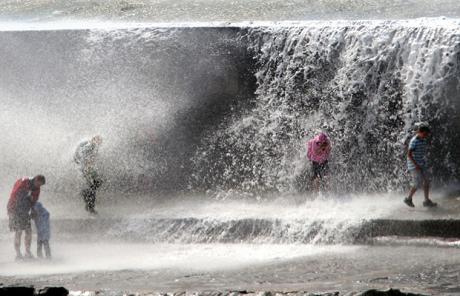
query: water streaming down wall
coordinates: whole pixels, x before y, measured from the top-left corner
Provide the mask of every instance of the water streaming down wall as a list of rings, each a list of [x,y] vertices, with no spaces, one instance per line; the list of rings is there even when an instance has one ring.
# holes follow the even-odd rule
[[[202,186],[227,192],[231,189],[247,192],[281,191],[297,191],[308,187],[305,142],[319,131],[326,131],[332,139],[333,153],[331,164],[332,190],[383,191],[397,189],[406,184],[404,148],[404,139],[411,134],[414,123],[424,121],[430,123],[433,133],[429,158],[435,180],[439,183],[459,179],[458,131],[459,127],[460,28],[456,25],[448,22],[428,20],[408,22],[371,21],[359,22],[314,22],[299,26],[281,26],[254,28],[241,37],[254,52],[258,67],[256,75],[258,86],[252,107],[225,119],[218,129],[209,133],[204,139],[194,159],[197,170],[193,181]]]
[[[7,127],[1,147],[2,183],[8,188],[16,176],[43,171],[50,177],[49,185],[78,192],[73,182],[79,175],[71,160],[73,149],[81,137],[100,132],[106,139],[101,156],[101,169],[108,180],[106,190],[195,191],[258,193],[269,192],[296,192],[309,189],[308,163],[305,158],[305,141],[320,130],[328,131],[334,146],[331,164],[332,190],[382,191],[399,188],[406,183],[402,142],[416,121],[428,121],[433,129],[431,160],[436,181],[447,182],[458,179],[458,107],[460,31],[455,20],[427,19],[411,21],[306,22],[297,24],[243,25],[230,27],[150,28],[0,32],[1,66],[2,123]]]

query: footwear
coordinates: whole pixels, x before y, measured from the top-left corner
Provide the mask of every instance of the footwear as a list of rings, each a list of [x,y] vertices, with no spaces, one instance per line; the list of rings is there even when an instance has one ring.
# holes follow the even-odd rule
[[[85,207],[85,209],[88,213],[93,214],[97,214],[97,211],[96,211],[94,206],[87,204]]]
[[[22,261],[24,258],[21,254],[18,254],[15,259],[16,262]]]
[[[404,199],[403,202],[410,207],[415,207],[415,206],[412,201],[412,199],[411,199],[407,197],[407,198]]]
[[[99,213],[93,208],[92,208],[88,210],[89,214],[96,215]]]
[[[423,204],[424,207],[436,207],[437,205],[438,204],[434,202],[429,199],[428,199],[424,201]]]
[[[31,260],[35,259],[33,255],[31,253],[27,253],[23,258],[26,260]]]

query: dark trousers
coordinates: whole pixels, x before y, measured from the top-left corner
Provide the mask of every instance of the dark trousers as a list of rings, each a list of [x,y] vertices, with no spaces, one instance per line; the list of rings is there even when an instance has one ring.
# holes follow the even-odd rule
[[[315,178],[323,179],[324,176],[326,176],[329,170],[328,160],[327,162],[321,163],[322,164],[313,161],[312,164],[312,179],[317,179]]]
[[[46,258],[50,259],[51,257],[51,252],[49,242],[48,240],[37,240],[37,257],[43,258],[43,252],[42,250],[44,247]]]
[[[85,208],[87,211],[92,213],[95,212],[96,196],[98,189],[102,186],[103,182],[102,178],[98,175],[96,171],[92,170],[88,170],[83,173],[86,183],[86,188],[82,190],[81,194],[84,201],[86,205]]]

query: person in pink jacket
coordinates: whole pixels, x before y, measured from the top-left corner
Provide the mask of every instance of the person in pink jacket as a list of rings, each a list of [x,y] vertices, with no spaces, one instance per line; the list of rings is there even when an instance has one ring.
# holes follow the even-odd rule
[[[329,168],[328,166],[328,162],[331,152],[331,143],[328,137],[325,133],[322,132],[311,139],[307,142],[307,157],[312,163],[313,180],[313,184],[315,191],[319,191],[320,183],[324,177],[327,173]]]

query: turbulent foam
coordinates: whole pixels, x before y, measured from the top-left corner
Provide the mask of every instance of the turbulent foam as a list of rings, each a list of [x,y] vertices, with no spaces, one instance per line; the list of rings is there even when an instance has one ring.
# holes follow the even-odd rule
[[[66,208],[61,205],[52,205],[48,208],[52,214],[52,240],[58,242],[117,243],[178,244],[215,243],[306,245],[343,245],[367,243],[382,243],[380,239],[372,240],[378,236],[387,236],[440,237],[449,238],[458,237],[458,220],[460,213],[456,199],[442,199],[438,194],[433,197],[441,206],[433,211],[421,208],[409,209],[402,204],[401,197],[390,195],[380,195],[319,198],[302,201],[300,196],[264,202],[198,199],[190,197],[185,201],[172,201],[160,204],[146,200],[136,205],[132,204],[132,200],[112,205],[100,205],[99,217],[88,217],[83,208],[74,203],[70,204]],[[7,233],[7,221],[3,218],[0,222],[0,240],[11,240],[11,233]],[[416,205],[421,207],[421,199],[416,198]],[[387,243],[400,244],[396,239]]]
[[[75,233],[78,239],[119,241],[161,243],[235,243],[324,244],[335,244],[352,243],[361,236],[362,224],[369,220],[388,217],[392,215],[399,216],[398,210],[401,206],[400,200],[387,196],[352,196],[333,199],[319,198],[302,202],[294,202],[295,197],[270,202],[230,201],[209,201],[193,199],[161,205],[145,202],[143,208],[128,211],[123,204],[105,209],[102,205],[100,217],[93,219],[73,217],[56,217],[53,229],[57,240],[75,240]],[[117,216],[108,216],[109,212]]]
[[[191,219],[159,219],[139,220],[135,219],[122,221],[114,225],[106,234],[106,238],[113,238],[131,241],[165,242],[172,243],[251,243],[288,244],[297,243],[304,244],[309,243],[313,244],[322,243],[353,243],[359,231],[358,223],[351,221],[334,221],[288,220],[266,219],[242,219],[223,221],[208,219],[203,220],[190,218]]]

